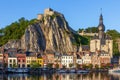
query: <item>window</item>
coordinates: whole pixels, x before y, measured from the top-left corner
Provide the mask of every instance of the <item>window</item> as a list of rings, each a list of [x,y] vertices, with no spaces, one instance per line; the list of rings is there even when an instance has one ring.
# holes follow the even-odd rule
[[[20,68],[20,64],[18,64],[19,69]]]
[[[9,60],[9,62],[12,62],[12,60]]]
[[[13,62],[16,62],[14,58]]]
[[[23,69],[25,66],[25,64],[22,64]]]
[[[9,64],[10,67],[12,67],[12,64]]]
[[[41,63],[43,61],[40,60],[39,62]]]
[[[22,61],[25,62],[25,60]]]
[[[30,67],[30,65],[27,65],[27,67]]]
[[[20,62],[20,60],[17,61]]]

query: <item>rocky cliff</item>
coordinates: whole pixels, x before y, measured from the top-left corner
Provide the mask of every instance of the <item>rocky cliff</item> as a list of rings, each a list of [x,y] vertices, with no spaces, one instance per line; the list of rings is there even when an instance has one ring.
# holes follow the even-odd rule
[[[8,43],[3,46],[6,48],[20,48],[25,49],[29,51],[35,51],[37,52],[44,51],[48,53],[51,52],[61,52],[61,53],[77,51],[77,46],[73,45],[73,44],[75,41],[73,34],[74,33],[76,32],[71,28],[70,27],[66,21],[63,15],[58,12],[54,11],[51,9],[46,9],[44,12],[44,14],[38,14],[38,17],[35,24],[31,25],[29,25],[27,29],[26,28],[25,33],[20,40],[12,40],[8,42]]]

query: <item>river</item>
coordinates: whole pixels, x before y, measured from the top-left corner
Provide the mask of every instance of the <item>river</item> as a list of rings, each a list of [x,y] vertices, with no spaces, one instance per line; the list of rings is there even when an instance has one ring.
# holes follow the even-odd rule
[[[72,74],[74,73],[68,74],[63,74],[65,73],[59,74],[61,73],[57,74],[59,73],[49,74],[38,74],[40,75],[36,74],[0,74],[0,80],[120,80],[120,73],[114,74],[110,74],[105,72],[101,72],[99,73],[95,73],[81,74],[74,74],[76,73]]]

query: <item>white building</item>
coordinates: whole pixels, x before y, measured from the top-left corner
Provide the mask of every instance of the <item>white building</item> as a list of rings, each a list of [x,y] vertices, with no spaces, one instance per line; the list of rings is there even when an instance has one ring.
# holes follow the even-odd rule
[[[73,57],[74,59],[73,55],[69,55],[65,54],[66,55],[62,55],[61,58],[61,62],[62,66],[66,66],[66,68],[70,68],[69,64],[73,64]]]
[[[11,67],[17,66],[17,58],[15,57],[8,57],[8,68],[13,68]]]

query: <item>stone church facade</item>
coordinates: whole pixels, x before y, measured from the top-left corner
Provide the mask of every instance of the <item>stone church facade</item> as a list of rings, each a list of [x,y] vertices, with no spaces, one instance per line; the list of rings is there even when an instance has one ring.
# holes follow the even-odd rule
[[[112,59],[113,56],[113,41],[109,35],[108,37],[107,33],[106,35],[104,31],[105,31],[105,27],[103,23],[103,18],[102,13],[100,16],[98,28],[98,35],[95,35],[90,41],[90,51],[93,52],[100,51],[104,51],[109,54]]]

